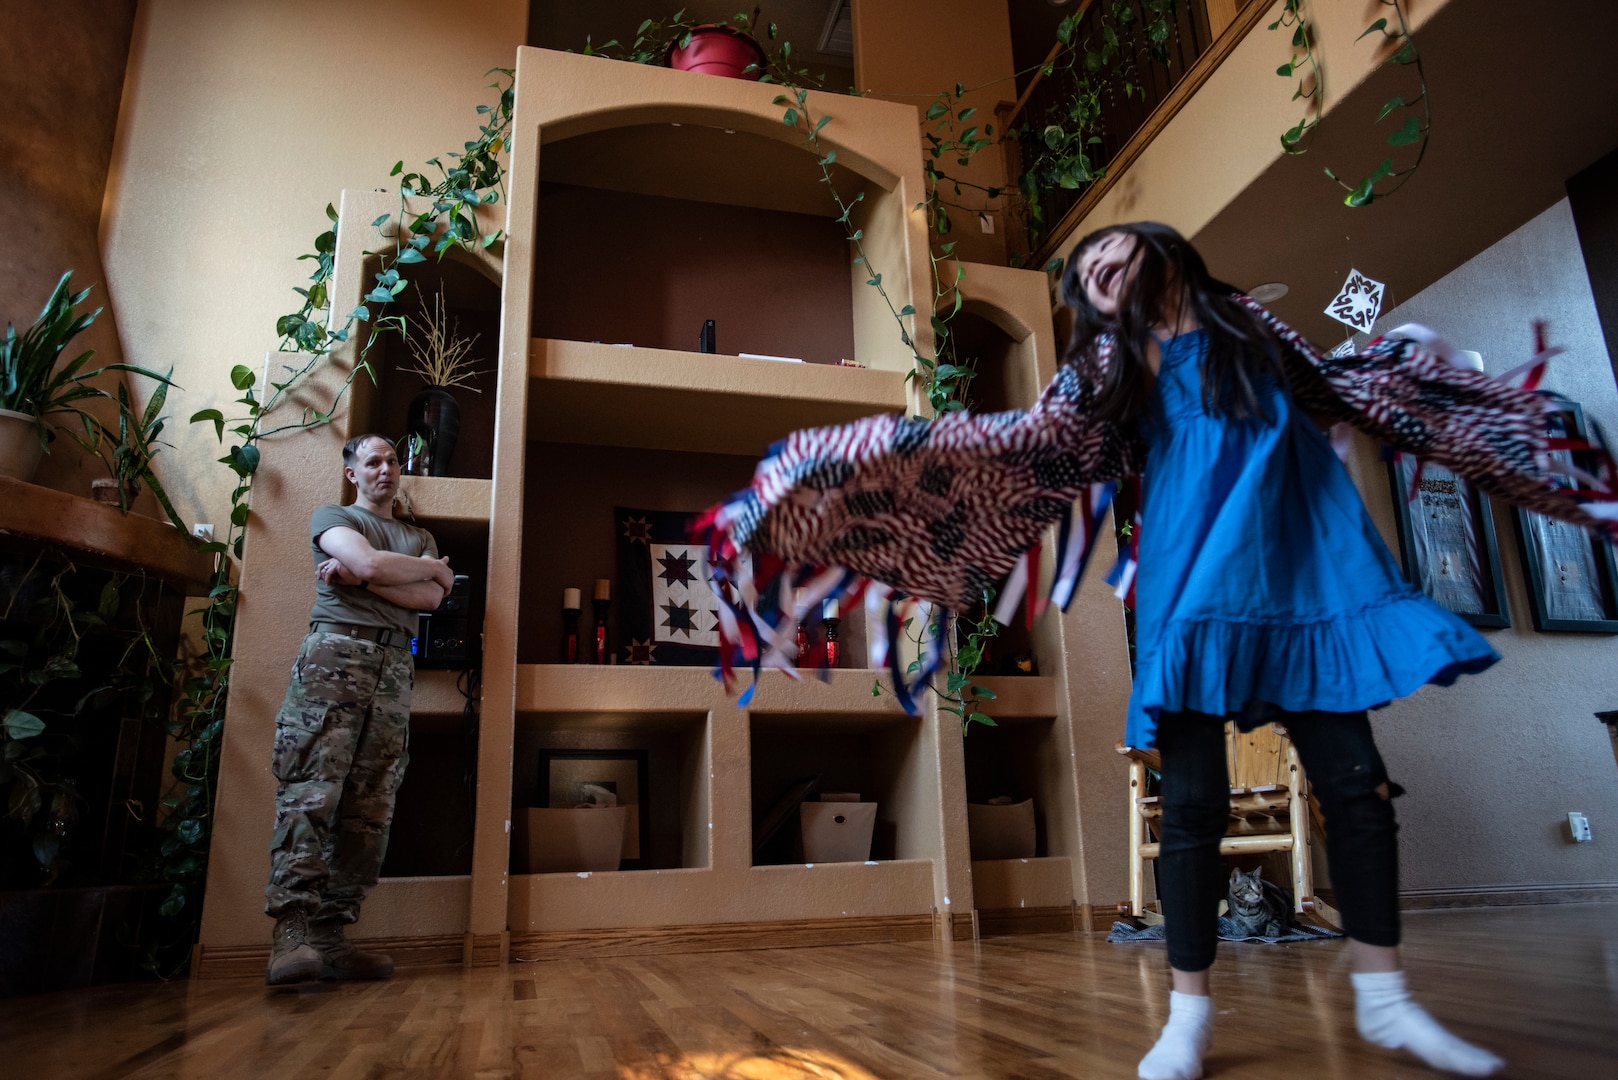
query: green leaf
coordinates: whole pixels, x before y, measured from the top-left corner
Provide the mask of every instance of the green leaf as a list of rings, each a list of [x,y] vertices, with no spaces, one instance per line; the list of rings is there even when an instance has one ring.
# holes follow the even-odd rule
[[[391,218],[391,213],[384,213],[373,220],[372,227],[379,227]]]
[[[912,305],[906,304],[901,309],[898,314],[902,317],[915,314],[915,310]]]
[[[935,120],[945,115],[948,111],[947,107],[941,102],[934,102],[926,111],[925,118],[928,120]]]
[[[1275,70],[1278,76],[1289,78],[1293,75],[1295,66],[1291,61],[1282,65]]]
[[[784,125],[791,127],[796,125],[798,118],[798,113],[796,109],[789,108],[784,112],[783,119]]]
[[[1361,207],[1373,201],[1374,197],[1372,190],[1374,182],[1368,176],[1344,198],[1344,204],[1350,207]]]
[[[408,264],[421,263],[426,261],[425,257],[420,250],[413,246],[407,246],[399,251],[396,262],[400,264]]]
[[[1387,18],[1379,18],[1372,23],[1365,31],[1355,39],[1356,42],[1373,33],[1380,32],[1386,32],[1387,22]]]
[[[335,223],[339,220],[338,215],[332,204],[329,203],[325,209],[326,216],[334,223]]]
[[[256,383],[256,375],[251,369],[244,365],[238,364],[233,367],[230,374],[230,379],[236,390],[246,390]]]
[[[1423,134],[1418,118],[1412,115],[1406,118],[1405,124],[1387,138],[1387,143],[1392,146],[1406,146],[1420,142]]]
[[[1416,58],[1416,52],[1413,44],[1407,42],[1401,49],[1390,58],[1388,62],[1403,65],[1407,65],[1413,63]]]
[[[958,112],[956,115],[957,120],[961,122],[967,122],[977,111],[976,107],[968,107]]]
[[[399,175],[403,169],[403,165],[402,160],[396,162],[389,174],[390,177]]]
[[[1371,184],[1377,183],[1389,175],[1392,169],[1393,163],[1391,158],[1385,158],[1368,178]]]
[[[937,338],[940,343],[947,338],[949,334],[949,330],[947,326],[938,316],[934,315],[930,320],[932,328]]]
[[[1063,269],[1064,261],[1062,257],[1054,257],[1045,265],[1044,270],[1048,273],[1054,273],[1059,272]]]
[[[239,527],[244,526],[248,523],[250,509],[247,504],[239,504],[232,509],[230,516],[231,523]]]
[[[221,411],[217,409],[204,409],[192,415],[189,422],[194,423],[210,421],[215,424],[217,437],[222,439],[224,417]]]
[[[36,715],[16,709],[11,709],[5,714],[4,719],[0,724],[4,729],[7,736],[12,739],[24,739],[40,735],[45,729],[45,724]]]
[[[974,712],[969,716],[969,721],[978,723],[992,727],[998,727],[997,723],[992,718],[985,714],[980,712]]]
[[[1401,107],[1405,104],[1402,96],[1393,96],[1381,109],[1377,117],[1377,123],[1382,122],[1393,109]]]
[[[823,115],[816,123],[814,129],[817,133],[833,119],[830,115]]]

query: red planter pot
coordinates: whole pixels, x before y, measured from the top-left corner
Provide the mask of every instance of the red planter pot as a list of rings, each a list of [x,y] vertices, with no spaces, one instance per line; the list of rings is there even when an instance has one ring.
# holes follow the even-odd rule
[[[669,52],[668,63],[671,68],[725,77],[756,81],[761,77],[767,59],[763,50],[753,38],[732,29],[714,26],[698,26],[691,31],[688,43],[682,48],[677,42]]]

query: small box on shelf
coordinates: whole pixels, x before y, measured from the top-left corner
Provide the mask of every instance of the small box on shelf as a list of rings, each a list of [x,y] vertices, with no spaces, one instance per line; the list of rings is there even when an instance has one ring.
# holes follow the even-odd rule
[[[618,870],[630,806],[619,805],[608,807],[569,808],[523,808],[513,818],[513,849],[518,873],[593,872]]]

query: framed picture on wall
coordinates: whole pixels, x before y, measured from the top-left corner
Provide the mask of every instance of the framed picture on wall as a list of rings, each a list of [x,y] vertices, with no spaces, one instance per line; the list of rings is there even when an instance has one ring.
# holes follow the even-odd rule
[[[1510,626],[1491,505],[1487,496],[1461,476],[1431,462],[1420,465],[1409,455],[1397,455],[1388,466],[1405,576],[1438,604],[1476,627],[1497,628]]]
[[[629,807],[620,866],[624,869],[645,869],[649,843],[647,750],[548,750],[541,753],[539,776],[544,787],[543,804],[551,808],[569,808],[602,803],[604,794],[612,795],[613,805]]]
[[[1519,509],[1514,511],[1535,631],[1548,632],[1618,633],[1618,570],[1611,545],[1598,539],[1580,527]],[[1585,431],[1581,407],[1571,402],[1558,402],[1545,418],[1549,437],[1584,439]],[[1576,465],[1587,465],[1572,451],[1552,451],[1550,455]],[[1562,479],[1567,487],[1579,487],[1579,482],[1570,477]]]

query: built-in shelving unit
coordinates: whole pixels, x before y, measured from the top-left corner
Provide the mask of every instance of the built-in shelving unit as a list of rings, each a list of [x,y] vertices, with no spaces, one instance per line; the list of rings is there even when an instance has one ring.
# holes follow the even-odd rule
[[[617,584],[608,625],[615,664],[560,664],[562,589],[590,590],[593,579],[618,580],[614,510],[699,511],[747,484],[759,455],[793,430],[921,407],[906,373],[931,334],[926,319],[895,323],[893,308],[932,302],[924,224],[912,210],[923,188],[917,115],[911,105],[811,93],[809,112],[836,117],[821,133],[840,184],[865,192],[854,215],[870,263],[857,266],[799,134],[782,124],[775,87],[524,48],[518,55],[513,149],[504,204],[478,209],[490,230],[505,228],[503,264],[453,265],[430,283],[462,296],[488,335],[486,280],[499,282],[498,351],[482,384],[488,440],[461,477],[408,477],[402,489],[415,520],[433,531],[454,566],[479,575],[486,609],[476,732],[464,722],[466,681],[447,671],[418,671],[411,753],[387,874],[365,909],[360,936],[415,943],[416,957],[443,959],[458,934],[466,964],[605,953],[966,937],[984,927],[1049,929],[1083,897],[1078,794],[1090,739],[1075,714],[1118,706],[1128,673],[1106,649],[1075,666],[1079,609],[1007,633],[985,677],[998,727],[969,733],[928,698],[915,718],[874,687],[887,673],[853,666],[796,680],[765,670],[747,706],[709,668],[626,664]],[[640,857],[609,872],[527,873],[528,855],[512,851],[512,820],[546,799],[547,761],[591,752],[645,762]],[[982,365],[985,408],[1026,408],[1055,371],[1047,278],[1036,272],[968,265],[964,316]],[[791,843],[754,848],[759,819],[797,782],[814,774],[825,791],[855,791],[879,807],[869,860],[809,865]],[[966,803],[998,792],[1034,798],[1041,816],[1036,858],[971,862]],[[346,192],[342,203],[333,296],[360,298],[388,232],[356,225],[398,210],[387,194]],[[301,572],[308,546],[296,529],[276,531],[248,556],[249,575]],[[385,425],[403,390],[386,384],[358,393],[330,440]],[[223,973],[264,927],[232,914],[205,927],[202,964],[214,947]],[[295,522],[336,492],[308,484],[265,496],[263,511]],[[261,778],[237,770],[221,798],[225,817],[269,799]],[[296,647],[298,604],[251,616],[276,649]],[[863,611],[845,611],[840,637],[849,663],[866,657]],[[219,895],[244,908],[263,884],[242,873]],[[687,352],[708,318],[719,324],[717,353]],[[281,693],[284,673],[256,672],[264,701]],[[883,271],[887,300],[865,284],[873,267]],[[803,357],[804,363],[739,356],[740,351]],[[1028,659],[1035,675],[996,676]]]

